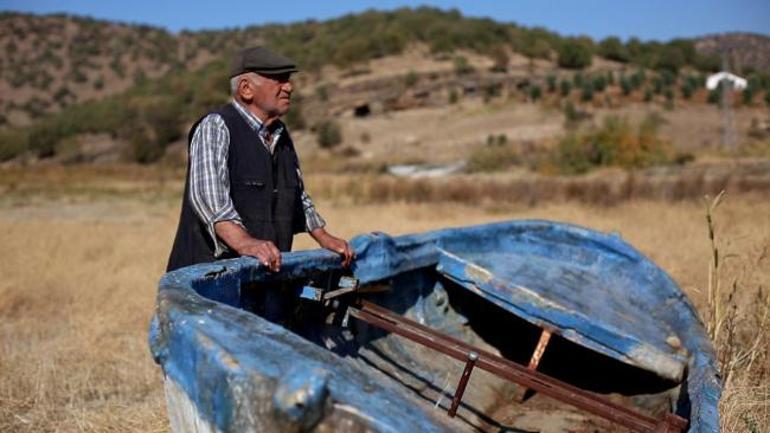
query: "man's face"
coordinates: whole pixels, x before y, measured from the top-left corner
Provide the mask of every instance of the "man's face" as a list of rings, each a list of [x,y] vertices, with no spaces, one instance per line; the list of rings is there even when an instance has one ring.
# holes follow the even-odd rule
[[[287,73],[276,75],[264,75],[258,74],[251,85],[253,94],[253,104],[267,115],[271,117],[278,117],[284,115],[289,109],[291,102],[291,95],[293,88],[290,78],[291,73]]]

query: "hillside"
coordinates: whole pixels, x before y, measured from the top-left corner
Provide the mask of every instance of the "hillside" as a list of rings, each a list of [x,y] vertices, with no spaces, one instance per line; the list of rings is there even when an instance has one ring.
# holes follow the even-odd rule
[[[650,111],[671,111],[672,122],[659,122],[679,152],[714,143],[720,120],[706,102],[718,102],[718,96],[701,88],[706,73],[720,66],[713,47],[729,42],[741,66],[755,65],[748,91],[734,103],[748,114],[736,119],[739,138],[764,143],[768,134],[762,108],[769,103],[770,74],[763,69],[770,38],[741,34],[661,43],[634,40],[565,38],[546,30],[465,17],[456,12],[422,8],[382,12],[372,11],[329,20],[174,34],[158,28],[59,15],[41,16],[10,13],[0,14],[0,45],[6,48],[0,64],[0,142],[0,161],[50,159],[59,162],[126,161],[152,162],[184,148],[180,140],[195,117],[227,99],[225,57],[240,46],[263,43],[298,59],[304,73],[297,76],[294,108],[287,119],[299,144],[324,160],[329,150],[317,148],[323,134],[341,135],[342,146],[328,145],[352,160],[375,167],[403,143],[423,143],[423,148],[398,153],[405,162],[432,162],[423,160],[473,159],[474,150],[492,137],[510,147],[548,147],[577,125],[598,126],[606,115],[628,116],[636,125]],[[451,134],[426,134],[420,126],[437,119],[452,125],[471,119],[484,126],[484,132],[473,134],[463,127]],[[408,126],[398,134],[391,132],[394,123]],[[461,152],[432,150],[456,148]]]

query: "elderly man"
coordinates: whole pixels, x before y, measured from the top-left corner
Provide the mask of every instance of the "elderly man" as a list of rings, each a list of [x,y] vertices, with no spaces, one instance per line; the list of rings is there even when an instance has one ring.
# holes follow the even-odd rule
[[[188,172],[179,225],[167,267],[168,271],[193,264],[246,255],[255,257],[272,271],[279,271],[281,264],[281,252],[290,251],[294,233],[307,231],[323,247],[341,255],[344,266],[350,265],[353,254],[347,242],[328,233],[324,228],[325,222],[318,213],[304,188],[297,155],[285,125],[278,119],[289,110],[293,86],[289,77],[298,70],[292,60],[257,46],[240,51],[234,56],[230,71],[232,102],[210,113],[197,122],[190,130]]]

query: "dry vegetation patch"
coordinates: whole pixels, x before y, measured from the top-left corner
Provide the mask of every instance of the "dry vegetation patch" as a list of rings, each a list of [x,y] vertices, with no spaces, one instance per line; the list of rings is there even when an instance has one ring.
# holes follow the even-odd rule
[[[152,361],[146,343],[148,323],[152,314],[157,281],[164,268],[177,219],[179,186],[175,184],[157,194],[140,186],[137,194],[97,195],[73,200],[71,195],[46,196],[45,200],[0,200],[0,235],[5,242],[0,252],[0,379],[0,431],[19,432],[59,431],[64,432],[168,432],[160,371]],[[613,207],[585,205],[574,203],[479,205],[456,203],[403,203],[358,204],[340,197],[318,199],[317,205],[333,231],[347,237],[374,230],[398,234],[517,218],[541,218],[572,222],[605,231],[616,231],[669,272],[702,311],[706,311],[711,250],[702,205],[698,202],[629,201]],[[752,348],[758,334],[751,328],[757,291],[770,286],[770,268],[767,257],[770,240],[770,203],[750,195],[731,197],[715,212],[719,246],[725,261],[720,278],[727,288],[738,282],[731,301],[724,291],[724,305],[735,305],[735,335],[731,346],[738,351]],[[742,361],[734,368],[721,404],[725,431],[768,431],[768,397],[767,334],[764,330],[751,369]],[[314,246],[308,236],[299,236],[298,249]],[[35,194],[20,184],[16,189]],[[80,181],[89,186],[87,174]]]

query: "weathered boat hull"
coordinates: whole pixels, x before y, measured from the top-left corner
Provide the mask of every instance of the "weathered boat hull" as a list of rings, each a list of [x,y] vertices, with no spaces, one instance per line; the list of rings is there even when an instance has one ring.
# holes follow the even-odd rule
[[[689,420],[689,433],[718,432],[717,404],[720,390],[712,349],[693,307],[675,284],[661,269],[617,237],[573,226],[543,221],[516,221],[397,237],[378,234],[359,236],[352,242],[358,256],[351,270],[362,286],[384,286],[388,292],[366,295],[412,319],[513,358],[519,332],[498,335],[507,316],[521,317],[523,325],[552,330],[566,343],[589,349],[639,375],[654,374],[665,385],[641,391],[677,396],[676,412]],[[272,275],[250,257],[199,265],[166,274],[161,281],[150,340],[153,354],[164,370],[170,420],[174,431],[375,431],[455,431],[501,425],[492,412],[500,413],[492,396],[504,388],[483,374],[473,381],[458,419],[450,419],[437,407],[446,407],[447,372],[453,365],[435,360],[432,354],[363,327],[353,335],[326,332],[331,328],[322,324],[294,332],[243,309],[250,283],[319,280],[343,271],[336,256],[323,250],[286,253],[280,273]],[[600,392],[623,392],[611,387]],[[677,384],[675,392],[661,392]]]

